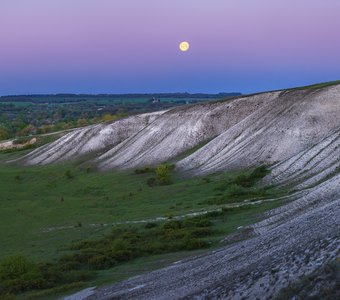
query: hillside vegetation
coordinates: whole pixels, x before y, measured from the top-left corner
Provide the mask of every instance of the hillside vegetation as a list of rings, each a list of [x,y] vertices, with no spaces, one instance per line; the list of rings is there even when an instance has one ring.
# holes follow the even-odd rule
[[[158,171],[152,168],[137,169],[132,171],[99,172],[85,164],[63,164],[28,168],[17,166],[7,165],[2,162],[0,172],[0,237],[2,241],[0,252],[0,293],[19,294],[33,290],[47,290],[26,294],[31,297],[53,295],[66,289],[73,289],[95,283],[112,281],[117,268],[117,280],[125,277],[118,275],[124,265],[128,271],[140,257],[148,257],[146,268],[153,261],[160,261],[158,256],[178,252],[184,257],[188,255],[188,251],[216,247],[221,239],[235,231],[238,227],[252,223],[260,218],[259,213],[282,204],[283,200],[271,201],[285,194],[287,190],[281,190],[274,187],[257,187],[257,182],[267,174],[265,166],[254,170],[215,174],[202,178],[184,178],[169,167],[168,180],[163,181]],[[2,160],[7,160],[19,154],[13,153],[2,154]],[[142,272],[145,267],[143,263],[139,262],[139,268],[130,274]],[[176,255],[165,260],[169,263],[180,257]],[[6,273],[14,267],[14,273]],[[106,273],[110,269],[110,278]]]

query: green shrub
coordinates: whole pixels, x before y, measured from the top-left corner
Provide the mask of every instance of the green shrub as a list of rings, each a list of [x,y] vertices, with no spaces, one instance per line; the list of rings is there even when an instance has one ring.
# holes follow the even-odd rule
[[[248,195],[250,191],[245,187],[241,185],[236,184],[232,184],[229,188],[227,193],[229,197],[230,196],[238,196],[236,197]]]
[[[202,179],[203,183],[210,183],[211,181],[212,180],[208,177],[203,177]]]
[[[157,182],[156,178],[149,178],[147,181],[147,185],[150,187],[152,187],[156,186]]]
[[[133,252],[128,250],[120,250],[112,253],[112,257],[117,261],[119,262],[123,262],[131,260],[134,256]]]
[[[172,175],[171,173],[174,167],[172,166],[174,165],[166,164],[160,164],[162,165],[158,165],[155,170],[156,176],[158,180],[161,185],[166,185],[171,184],[171,179]]]
[[[78,261],[71,261],[64,263],[60,265],[60,270],[63,271],[67,271],[80,269],[82,266],[82,264]]]
[[[83,240],[85,241],[78,242],[71,245],[70,250],[76,250],[92,248],[96,247],[96,246],[98,243],[98,241],[87,240]]]
[[[60,258],[59,263],[61,265],[72,263],[87,264],[88,261],[93,257],[100,254],[103,254],[103,251],[100,251],[96,249],[83,249],[77,253],[65,255],[64,256]]]
[[[260,166],[256,168],[250,173],[248,174],[242,174],[236,177],[232,182],[233,183],[239,186],[244,187],[250,187],[254,186],[257,182],[263,178],[268,174],[269,174],[269,171],[266,166]]]
[[[184,220],[184,226],[187,227],[208,227],[213,225],[211,221],[210,221],[208,217],[211,217],[207,214],[205,215],[199,216],[192,218],[188,218]]]
[[[65,177],[68,179],[73,179],[74,177],[74,176],[70,170],[67,170],[65,173]]]
[[[8,280],[15,279],[25,274],[30,271],[32,267],[32,263],[31,263],[24,257],[20,255],[14,255],[16,256],[11,256],[5,259],[0,265],[0,280]]]
[[[201,227],[203,228],[198,228],[191,231],[190,234],[193,237],[197,238],[206,237],[212,234],[213,231],[209,228]]]
[[[62,266],[56,264],[48,263],[39,263],[38,266],[40,272],[45,280],[47,284],[47,287],[53,287],[57,283],[63,282],[63,271]],[[67,269],[64,271],[68,271],[72,269]]]
[[[170,221],[168,222],[163,225],[163,229],[175,229],[173,230],[179,229],[183,227],[183,222],[181,221]]]
[[[154,222],[149,222],[147,223],[146,223],[144,227],[145,229],[149,229],[154,228],[158,226],[158,224]]]
[[[195,238],[189,238],[185,240],[183,244],[183,249],[188,250],[194,250],[206,247],[207,245],[207,243],[199,239]]]
[[[137,243],[132,243],[132,241],[127,239],[122,238],[118,238],[113,242],[112,249],[114,252],[118,251],[133,250],[133,249],[136,244]]]
[[[88,262],[89,266],[93,268],[94,269],[99,270],[104,269],[108,269],[116,265],[117,263],[117,261],[113,258],[106,255],[99,255],[91,258]]]
[[[149,167],[145,167],[141,169],[136,169],[134,170],[135,174],[143,174],[155,172],[153,171],[155,170]]]
[[[0,266],[0,279],[2,283],[2,287],[6,293],[17,293],[25,291],[31,289],[37,289],[44,288],[46,284],[42,274],[39,269],[36,265],[30,262],[23,256],[18,255],[9,257],[2,262]]]

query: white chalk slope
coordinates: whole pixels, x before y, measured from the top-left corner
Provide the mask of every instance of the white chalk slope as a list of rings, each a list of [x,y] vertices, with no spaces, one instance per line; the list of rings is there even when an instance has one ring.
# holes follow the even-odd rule
[[[340,84],[324,88],[271,92],[238,98],[231,100],[181,107],[169,111],[133,116],[113,123],[90,126],[73,131],[54,142],[34,151],[23,158],[24,163],[29,165],[46,164],[82,157],[96,163],[99,168],[104,170],[117,169],[125,169],[156,165],[162,162],[174,160],[186,151],[205,143],[203,147],[176,163],[177,169],[191,174],[198,175],[233,169],[246,168],[262,164],[268,164],[274,166],[270,179],[279,184],[295,179],[300,181],[302,187],[322,180],[339,169],[340,91]]]

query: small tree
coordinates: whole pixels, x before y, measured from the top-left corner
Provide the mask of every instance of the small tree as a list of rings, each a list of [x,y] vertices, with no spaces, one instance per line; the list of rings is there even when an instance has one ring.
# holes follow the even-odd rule
[[[9,133],[8,132],[4,127],[0,127],[0,140],[4,140],[8,138],[9,137]]]
[[[171,176],[172,176],[171,172],[173,168],[173,166],[169,164],[162,164],[158,166],[157,166],[155,170],[156,176],[158,180],[161,185],[166,185],[171,184]]]
[[[86,119],[82,118],[80,119],[78,119],[77,122],[77,127],[83,127],[88,125],[88,121]]]
[[[20,136],[25,136],[33,134],[35,134],[37,131],[36,127],[31,124],[28,125],[17,133]]]
[[[114,116],[108,113],[106,115],[105,113],[102,117],[102,121],[107,122],[112,122],[115,118]]]

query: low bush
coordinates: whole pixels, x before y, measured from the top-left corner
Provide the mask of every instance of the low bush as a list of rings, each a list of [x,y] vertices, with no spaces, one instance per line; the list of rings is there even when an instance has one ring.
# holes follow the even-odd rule
[[[133,251],[129,250],[119,250],[112,253],[112,257],[117,261],[119,262],[123,262],[128,261],[134,258],[134,254]]]
[[[149,222],[145,224],[144,228],[149,229],[153,228],[158,226],[158,224],[154,222]]]
[[[266,166],[258,166],[260,167],[255,168],[252,172],[239,175],[234,179],[232,181],[233,184],[246,188],[248,188],[254,186],[254,185],[268,174],[269,174],[269,171]]]
[[[141,169],[136,169],[134,170],[135,174],[140,174],[153,173],[155,170],[153,168],[147,167],[145,167]]]
[[[149,187],[153,187],[157,185],[157,181],[156,178],[150,178],[147,180],[147,184]]]
[[[73,179],[74,177],[74,176],[70,170],[67,170],[65,173],[65,177],[68,179]]]
[[[21,255],[9,257],[2,262],[0,266],[0,277],[3,293],[17,293],[32,289],[40,289],[46,287],[47,283],[45,279],[38,266],[31,262]]]
[[[25,274],[30,271],[33,267],[32,263],[31,263],[24,257],[20,255],[15,255],[17,256],[11,256],[4,260],[0,265],[0,280],[10,280],[15,279]]]
[[[68,257],[68,259],[62,259],[57,263],[44,263],[36,264],[27,260],[24,256],[12,256],[5,259],[0,266],[0,297],[2,300],[4,296],[10,294],[16,294],[31,290],[37,290],[54,288],[61,285],[82,281],[88,281],[93,277],[94,273],[87,270],[74,270],[79,268],[79,262],[73,260],[79,256],[74,255]],[[69,267],[65,268],[66,263]]]
[[[191,231],[190,234],[191,236],[197,238],[201,238],[209,236],[213,233],[212,230],[213,229],[202,227],[200,228],[198,228]]]
[[[116,260],[113,258],[107,255],[98,255],[89,259],[88,263],[90,267],[96,270],[99,270],[108,269],[118,264]]]
[[[171,173],[174,168],[174,166],[169,164],[160,164],[162,165],[158,165],[155,170],[156,176],[161,186],[162,185],[166,185],[171,184],[172,180],[172,178],[171,180],[172,175]]]
[[[183,244],[183,249],[188,250],[193,250],[203,248],[207,246],[208,244],[205,242],[199,239],[195,238],[190,238],[186,240],[185,240]]]

